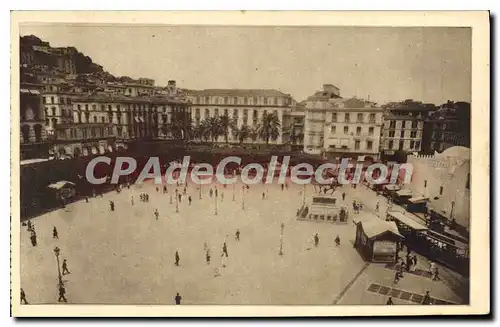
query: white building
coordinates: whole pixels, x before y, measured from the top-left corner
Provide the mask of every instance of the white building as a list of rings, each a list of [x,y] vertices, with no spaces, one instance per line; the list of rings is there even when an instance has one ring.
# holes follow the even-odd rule
[[[289,113],[294,102],[291,95],[272,89],[207,89],[203,90],[186,90],[187,95],[192,104],[191,111],[191,116],[195,125],[198,126],[202,121],[211,117],[226,115],[240,128],[245,125],[255,129],[261,121],[262,117],[265,113],[275,113],[279,120],[281,127],[284,128],[284,116]],[[281,132],[277,140],[269,140],[269,144],[283,144],[284,140],[288,137]],[[238,143],[238,137],[230,132],[228,140],[231,143]],[[265,141],[257,139],[253,140],[249,138],[243,143],[262,143]],[[220,136],[217,141],[224,142],[224,136]]]
[[[337,94],[325,91],[325,98],[319,98],[316,94],[306,101],[305,135],[304,148],[305,153],[319,154],[331,159],[339,157],[347,157],[356,158],[360,156],[370,156],[374,159],[378,159],[381,128],[383,121],[383,109],[374,103],[356,98],[348,99],[339,98]]]
[[[411,183],[406,186],[411,190],[414,197],[421,196],[429,199],[428,208],[451,220],[454,219],[461,226],[468,228],[470,220],[470,148],[457,146],[449,148],[443,152],[427,156],[409,155],[406,162],[413,165],[413,171]]]

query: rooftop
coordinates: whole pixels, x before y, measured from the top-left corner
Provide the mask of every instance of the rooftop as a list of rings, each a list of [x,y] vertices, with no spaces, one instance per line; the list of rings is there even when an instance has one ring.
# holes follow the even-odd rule
[[[287,94],[275,89],[205,89],[203,90],[185,90],[188,95],[200,96],[204,96],[204,95],[208,96],[212,95],[225,96],[250,97],[254,96],[273,97],[287,97],[291,95]]]

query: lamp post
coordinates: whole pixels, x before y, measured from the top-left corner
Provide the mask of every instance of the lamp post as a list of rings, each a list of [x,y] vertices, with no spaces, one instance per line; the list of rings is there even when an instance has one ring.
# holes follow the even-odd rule
[[[233,183],[233,190],[232,201],[235,201],[235,183]]]
[[[215,207],[215,215],[218,215],[218,200],[217,202],[218,197],[217,194],[215,197],[214,195]]]
[[[60,249],[56,246],[53,250],[54,253],[56,258],[58,274],[58,279],[59,285],[62,285],[62,277],[60,269],[59,254],[60,256]]]
[[[245,208],[244,198],[244,194],[245,190],[243,185],[242,187],[242,210],[246,209]]]
[[[202,197],[202,185],[200,182],[199,187],[199,198],[201,201]]]
[[[280,249],[279,254],[281,257],[284,253],[283,252],[283,240],[284,228],[285,226],[283,222],[281,225],[280,242]]]
[[[172,193],[170,193],[170,199],[169,203],[172,204],[173,202],[172,197]]]
[[[305,196],[306,190],[306,184],[304,184],[303,193],[303,206],[305,205],[306,195]]]

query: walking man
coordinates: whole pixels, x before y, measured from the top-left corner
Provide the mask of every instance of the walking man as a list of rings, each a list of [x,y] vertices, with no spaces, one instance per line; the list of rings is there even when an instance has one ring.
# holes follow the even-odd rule
[[[345,201],[346,194],[344,191],[342,194],[342,200]]]
[[[318,247],[319,243],[319,237],[317,232],[314,237],[314,243],[315,247]]]
[[[285,190],[284,189],[284,184],[281,184],[281,191]]]
[[[134,203],[134,198],[132,195],[131,200],[131,204],[133,207]]]
[[[188,199],[189,205],[191,205],[192,199],[190,195],[189,194]]]
[[[114,202],[112,201],[109,202],[110,207],[110,211],[114,211],[115,207]]]
[[[378,212],[379,212],[379,203],[377,200],[375,211]]]
[[[182,298],[179,294],[178,292],[177,295],[175,297],[175,303],[176,305],[180,305],[181,303]]]
[[[66,291],[64,285],[61,283],[59,286],[59,295],[58,302],[67,302],[67,300],[65,296]]]
[[[265,198],[265,192],[263,192],[262,195],[262,200],[266,199]]]
[[[64,259],[62,265],[62,275],[69,274],[70,274],[70,272],[67,267],[67,263],[66,259]]]
[[[157,209],[155,209],[154,214],[156,218],[157,221],[159,217],[159,213]]]
[[[23,302],[25,304],[29,304],[27,300],[26,299],[26,295],[23,289],[21,287],[21,302]]]
[[[241,240],[240,239],[240,232],[238,228],[235,235],[236,242],[237,241]]]
[[[212,197],[213,195],[213,191],[211,187],[209,191],[209,196]]]
[[[339,246],[340,244],[340,239],[338,234],[335,239],[336,246]]]
[[[392,302],[392,297],[389,297],[386,303],[386,305],[394,305],[393,300]]]
[[[181,203],[182,196],[183,195],[179,193],[178,196],[178,202]]]
[[[208,249],[206,252],[206,262],[208,266],[210,263],[211,257],[210,252]]]
[[[179,262],[180,258],[177,250],[175,253],[175,265],[178,266],[179,266]]]
[[[53,228],[53,239],[59,239],[58,234],[58,232],[55,226]]]
[[[224,256],[228,257],[228,254],[226,242],[225,243],[224,241],[222,250],[223,252],[221,256],[222,256],[226,255]]]

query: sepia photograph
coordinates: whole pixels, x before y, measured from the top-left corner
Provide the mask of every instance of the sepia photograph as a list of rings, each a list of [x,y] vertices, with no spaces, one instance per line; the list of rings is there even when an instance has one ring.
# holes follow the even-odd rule
[[[167,13],[87,13],[12,12],[12,36],[12,305],[14,315],[167,316],[303,316],[460,314],[489,313],[489,21],[488,12],[383,13],[285,12]]]

